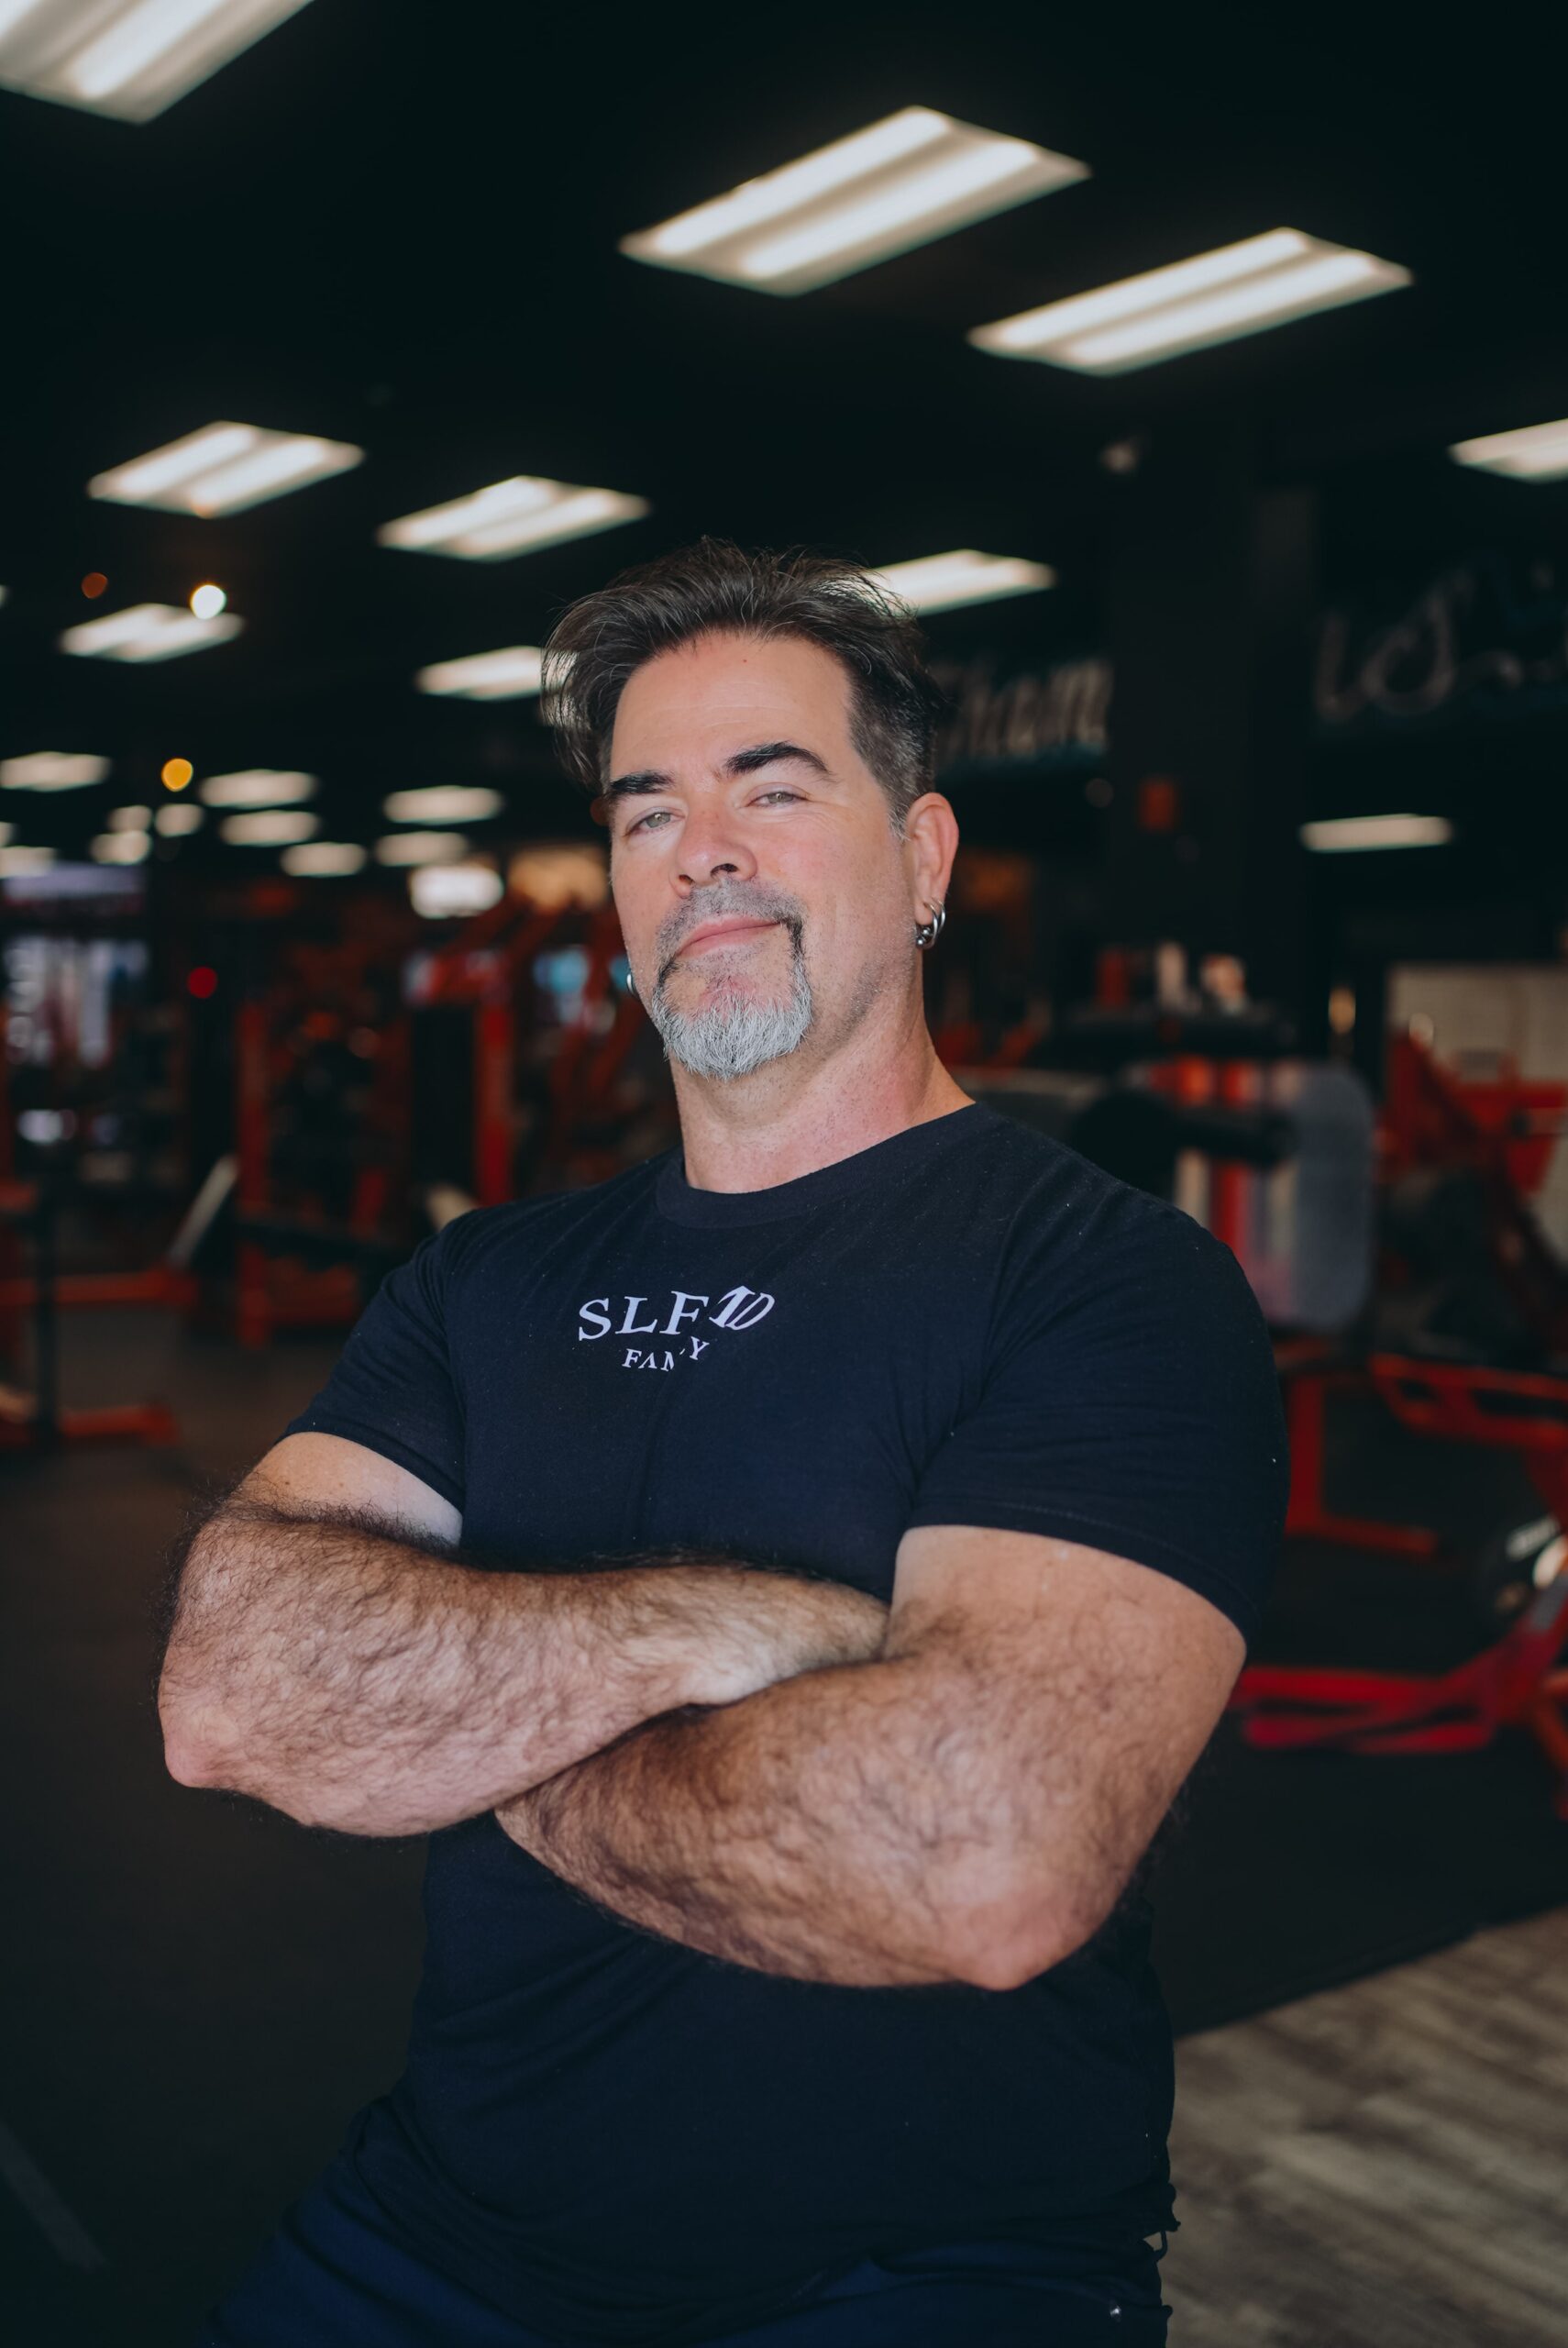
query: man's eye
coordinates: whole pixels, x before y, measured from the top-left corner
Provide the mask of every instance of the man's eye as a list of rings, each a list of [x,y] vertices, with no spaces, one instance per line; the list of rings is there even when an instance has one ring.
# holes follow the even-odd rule
[[[630,825],[627,828],[627,836],[636,833],[661,817],[668,818],[672,811],[656,809]]]
[[[783,787],[776,787],[758,795],[758,800],[768,798],[782,798],[793,800],[799,799],[801,795]]]

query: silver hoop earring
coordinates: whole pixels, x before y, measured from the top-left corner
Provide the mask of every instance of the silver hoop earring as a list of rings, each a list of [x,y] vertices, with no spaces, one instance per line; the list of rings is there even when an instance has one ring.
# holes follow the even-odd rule
[[[915,941],[918,947],[923,950],[931,947],[941,936],[946,917],[943,901],[929,901],[933,916],[932,921],[915,927]]]

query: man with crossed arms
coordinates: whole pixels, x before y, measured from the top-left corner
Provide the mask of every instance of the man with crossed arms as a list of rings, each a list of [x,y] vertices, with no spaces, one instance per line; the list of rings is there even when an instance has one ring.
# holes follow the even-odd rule
[[[1162,2340],[1172,2054],[1134,1871],[1221,1712],[1255,1625],[1283,1523],[1286,1446],[1266,1331],[1232,1257],[1193,1221],[967,1098],[936,1058],[922,1012],[922,956],[937,940],[959,833],[932,780],[935,702],[913,619],[847,564],[701,541],[574,605],[547,648],[547,714],[602,824],[633,982],[665,1043],[679,1109],[680,1146],[603,1184],[463,1215],[386,1279],[317,1398],[182,1548],[160,1700],[171,1772],[350,1834],[428,1835],[426,1960],[403,2078],[353,2120],[342,2148],[205,2322],[202,2348],[518,2348],[616,2342],[649,2348],[976,2348]]]

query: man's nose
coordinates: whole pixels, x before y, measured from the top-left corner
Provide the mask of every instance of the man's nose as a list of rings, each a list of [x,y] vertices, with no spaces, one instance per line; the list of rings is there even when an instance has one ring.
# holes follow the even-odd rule
[[[756,876],[756,859],[734,829],[728,816],[722,812],[704,815],[692,812],[682,825],[678,878],[688,886],[700,886],[722,876],[745,879]]]

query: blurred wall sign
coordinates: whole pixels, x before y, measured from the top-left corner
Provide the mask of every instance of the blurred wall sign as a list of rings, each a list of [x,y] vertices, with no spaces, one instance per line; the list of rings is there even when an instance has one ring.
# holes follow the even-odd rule
[[[1443,571],[1391,610],[1387,597],[1351,596],[1324,615],[1320,633],[1315,678],[1315,714],[1320,732],[1331,736],[1352,728],[1360,735],[1418,722],[1489,723],[1568,709],[1568,596],[1555,563],[1545,559],[1519,564],[1488,554]]]
[[[1021,766],[1070,769],[1097,764],[1105,755],[1111,682],[1111,663],[1099,657],[1078,659],[999,678],[994,656],[982,656],[963,666],[933,663],[936,677],[952,700],[953,714],[938,737],[938,775]]]

